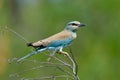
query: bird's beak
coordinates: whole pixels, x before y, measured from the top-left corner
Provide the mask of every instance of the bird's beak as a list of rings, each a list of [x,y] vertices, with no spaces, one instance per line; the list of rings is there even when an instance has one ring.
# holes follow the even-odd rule
[[[83,27],[87,25],[83,23],[80,23],[79,27]]]

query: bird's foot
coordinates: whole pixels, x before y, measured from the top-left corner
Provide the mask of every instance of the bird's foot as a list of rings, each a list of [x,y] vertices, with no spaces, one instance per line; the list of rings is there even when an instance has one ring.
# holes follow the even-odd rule
[[[66,52],[64,51],[60,51],[56,53],[62,54],[66,55],[64,56],[70,55]]]

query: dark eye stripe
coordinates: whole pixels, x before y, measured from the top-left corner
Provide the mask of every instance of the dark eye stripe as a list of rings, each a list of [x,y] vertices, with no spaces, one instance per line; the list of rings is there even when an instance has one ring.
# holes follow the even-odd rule
[[[70,25],[77,26],[78,26],[78,24],[73,23]]]

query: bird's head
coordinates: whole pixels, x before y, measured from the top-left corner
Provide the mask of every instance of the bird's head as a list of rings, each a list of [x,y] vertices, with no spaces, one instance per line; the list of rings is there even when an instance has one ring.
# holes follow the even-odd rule
[[[87,26],[83,23],[78,22],[80,21],[72,21],[68,23],[65,29],[68,30],[73,31],[71,32],[75,32],[80,28],[78,27],[82,27]]]

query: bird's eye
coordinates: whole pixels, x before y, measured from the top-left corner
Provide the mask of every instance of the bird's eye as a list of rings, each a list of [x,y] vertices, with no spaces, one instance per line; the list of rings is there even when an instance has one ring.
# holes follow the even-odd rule
[[[78,24],[73,23],[70,25],[77,26],[78,26]]]

